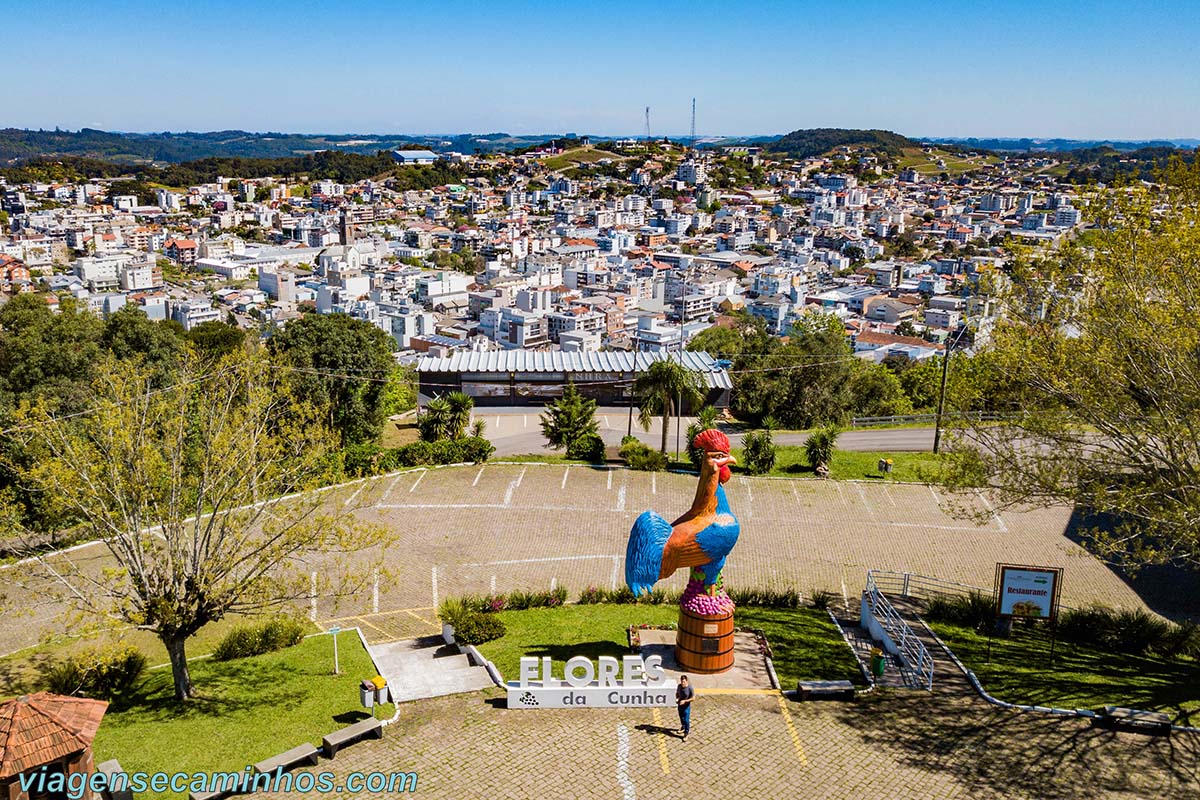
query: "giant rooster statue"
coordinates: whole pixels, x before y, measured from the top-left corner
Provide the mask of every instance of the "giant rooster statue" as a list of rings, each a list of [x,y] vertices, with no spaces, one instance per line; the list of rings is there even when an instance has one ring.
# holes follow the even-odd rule
[[[693,672],[721,672],[733,665],[733,604],[724,589],[721,574],[726,558],[739,537],[739,524],[729,507],[723,486],[731,477],[730,464],[736,463],[730,452],[730,442],[725,434],[714,429],[698,433],[691,445],[702,453],[698,487],[691,508],[671,524],[652,510],[643,512],[634,523],[626,550],[626,583],[636,596],[649,591],[655,582],[667,578],[681,568],[690,568],[688,587],[680,600],[681,610],[676,656],[681,668]]]

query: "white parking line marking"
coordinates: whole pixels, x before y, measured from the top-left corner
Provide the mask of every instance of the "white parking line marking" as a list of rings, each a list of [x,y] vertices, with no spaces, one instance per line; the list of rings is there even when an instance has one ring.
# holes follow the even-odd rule
[[[569,467],[564,469],[562,480],[560,485],[560,489],[566,488],[565,487],[568,477],[570,471]]]
[[[427,471],[422,471],[416,480],[410,488],[410,493],[413,493],[425,475]]]
[[[476,487],[484,471],[484,467],[481,467],[472,483],[472,487]]]
[[[524,476],[527,468],[523,468],[515,480],[510,483],[507,489],[503,504],[504,508],[510,506],[515,489],[519,487]]]
[[[623,791],[623,800],[636,800],[636,793],[633,781],[630,775],[629,766],[629,759],[630,745],[628,728],[623,724],[618,724],[617,729],[617,780]]]
[[[380,501],[380,503],[386,502],[391,493],[398,482],[405,473],[400,473],[392,480]]]

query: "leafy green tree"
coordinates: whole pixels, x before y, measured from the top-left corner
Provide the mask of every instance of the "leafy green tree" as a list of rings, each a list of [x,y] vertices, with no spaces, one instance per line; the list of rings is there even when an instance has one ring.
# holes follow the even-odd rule
[[[189,358],[180,368],[180,381],[155,389],[155,375],[140,365],[106,356],[97,364],[91,413],[61,419],[47,403],[23,409],[17,420],[28,426],[24,444],[35,457],[21,476],[45,496],[90,539],[102,543],[115,565],[101,580],[86,562],[43,558],[30,531],[7,529],[8,542],[32,554],[33,563],[13,576],[21,589],[43,593],[56,586],[61,599],[97,622],[130,625],[158,636],[169,654],[176,698],[183,701],[195,694],[186,654],[186,643],[204,627],[227,616],[286,608],[316,591],[327,598],[361,591],[371,572],[352,556],[368,547],[388,544],[383,530],[362,525],[342,503],[324,503],[325,495],[308,491],[331,480],[339,438],[327,425],[326,410],[295,393],[296,388],[262,359],[236,353],[215,372]]]
[[[345,444],[373,441],[380,435],[384,419],[383,402],[387,381],[395,366],[392,354],[393,340],[375,325],[343,314],[309,314],[292,321],[268,340],[269,350],[278,362],[287,368],[299,396],[308,398],[329,414],[329,422]]]
[[[669,425],[673,415],[679,413],[678,404],[697,406],[703,401],[704,393],[700,377],[676,360],[660,360],[652,363],[646,371],[638,375],[633,386],[633,392],[639,399],[639,423],[645,430],[649,430],[653,416],[662,415],[661,453],[665,455],[667,451]]]
[[[916,337],[920,335],[911,320],[905,320],[901,321],[896,327],[894,331],[895,335],[899,336]]]
[[[204,360],[215,362],[242,348],[245,343],[245,331],[226,322],[210,321],[196,326],[185,334],[196,353]]]
[[[597,401],[582,396],[571,380],[565,385],[562,397],[546,405],[544,413],[540,415],[540,425],[550,447],[557,450],[565,448],[569,457],[576,447],[576,443],[588,436],[598,435],[598,423],[595,416]]]
[[[415,367],[398,364],[389,375],[382,400],[383,413],[386,417],[409,411],[416,407],[417,393],[417,377]]]
[[[88,386],[94,364],[100,353],[100,340],[103,327],[100,319],[72,297],[60,298],[58,313],[51,312],[43,295],[28,293],[18,295],[0,307],[0,414],[6,404],[14,405],[22,400],[36,398],[53,399],[65,414],[84,408],[89,398]]]
[[[941,360],[937,358],[927,358],[909,365],[897,375],[902,389],[914,411],[928,411],[936,408],[940,390],[941,368]]]
[[[156,382],[160,385],[169,380],[178,368],[187,348],[186,334],[178,323],[171,321],[153,321],[140,309],[134,306],[126,305],[113,314],[105,321],[101,338],[101,345],[118,359],[138,359],[157,377]]]
[[[822,424],[841,422],[854,407],[851,382],[857,360],[853,355],[840,321],[831,314],[805,314],[793,329],[789,343],[776,347],[763,357],[735,361],[735,375],[732,408],[738,417],[759,426],[767,417],[774,417],[784,427],[802,429]]]
[[[998,326],[981,356],[996,369],[1020,401],[1019,413],[1000,426],[967,422],[950,436],[951,486],[988,485],[995,488],[997,508],[1068,503],[1105,520],[1083,533],[1091,548],[1108,559],[1132,568],[1148,563],[1200,564],[1200,349],[1200,175],[1200,161],[1172,165],[1159,186],[1138,186],[1096,193],[1088,207],[1097,222],[1097,241],[1089,253],[1073,246],[1038,254],[1021,252],[1013,267],[1011,291],[996,287],[1006,322]]]
[[[849,387],[855,413],[864,416],[891,416],[911,413],[912,406],[903,390],[902,384],[893,372],[883,365],[862,361],[858,361],[853,368]]]

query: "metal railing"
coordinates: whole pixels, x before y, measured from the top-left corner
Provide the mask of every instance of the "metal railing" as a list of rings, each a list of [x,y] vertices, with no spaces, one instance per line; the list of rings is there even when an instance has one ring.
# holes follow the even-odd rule
[[[936,420],[936,414],[931,413],[927,414],[898,415],[888,416],[866,416],[851,418],[850,427],[864,427],[924,423],[933,424]],[[959,414],[952,414],[948,413],[943,415],[943,420],[1000,421],[1015,416],[1008,414],[981,412],[968,412]]]
[[[990,588],[985,588],[941,579],[914,573],[878,570],[869,570],[868,575],[868,586],[875,585],[883,592],[905,598],[928,600],[935,596],[954,596],[963,597],[975,593],[990,597],[994,591]]]
[[[932,690],[933,674],[933,660],[927,648],[896,610],[875,580],[875,571],[868,571],[865,599],[868,611],[897,649],[897,656],[904,668],[914,675],[918,683],[928,690]]]
[[[994,598],[994,589],[970,585],[915,573],[879,570],[869,570],[868,575],[868,585],[875,585],[884,593],[906,598],[927,601],[935,597],[965,597],[975,593],[987,598]],[[1075,610],[1061,603],[1058,608],[1064,611]]]

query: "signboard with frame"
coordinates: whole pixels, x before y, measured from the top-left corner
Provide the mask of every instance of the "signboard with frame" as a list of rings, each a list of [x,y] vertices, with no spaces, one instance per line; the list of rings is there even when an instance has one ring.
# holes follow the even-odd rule
[[[997,564],[995,582],[996,614],[998,618],[1039,619],[1056,622],[1061,588],[1062,568],[1007,564]]]

